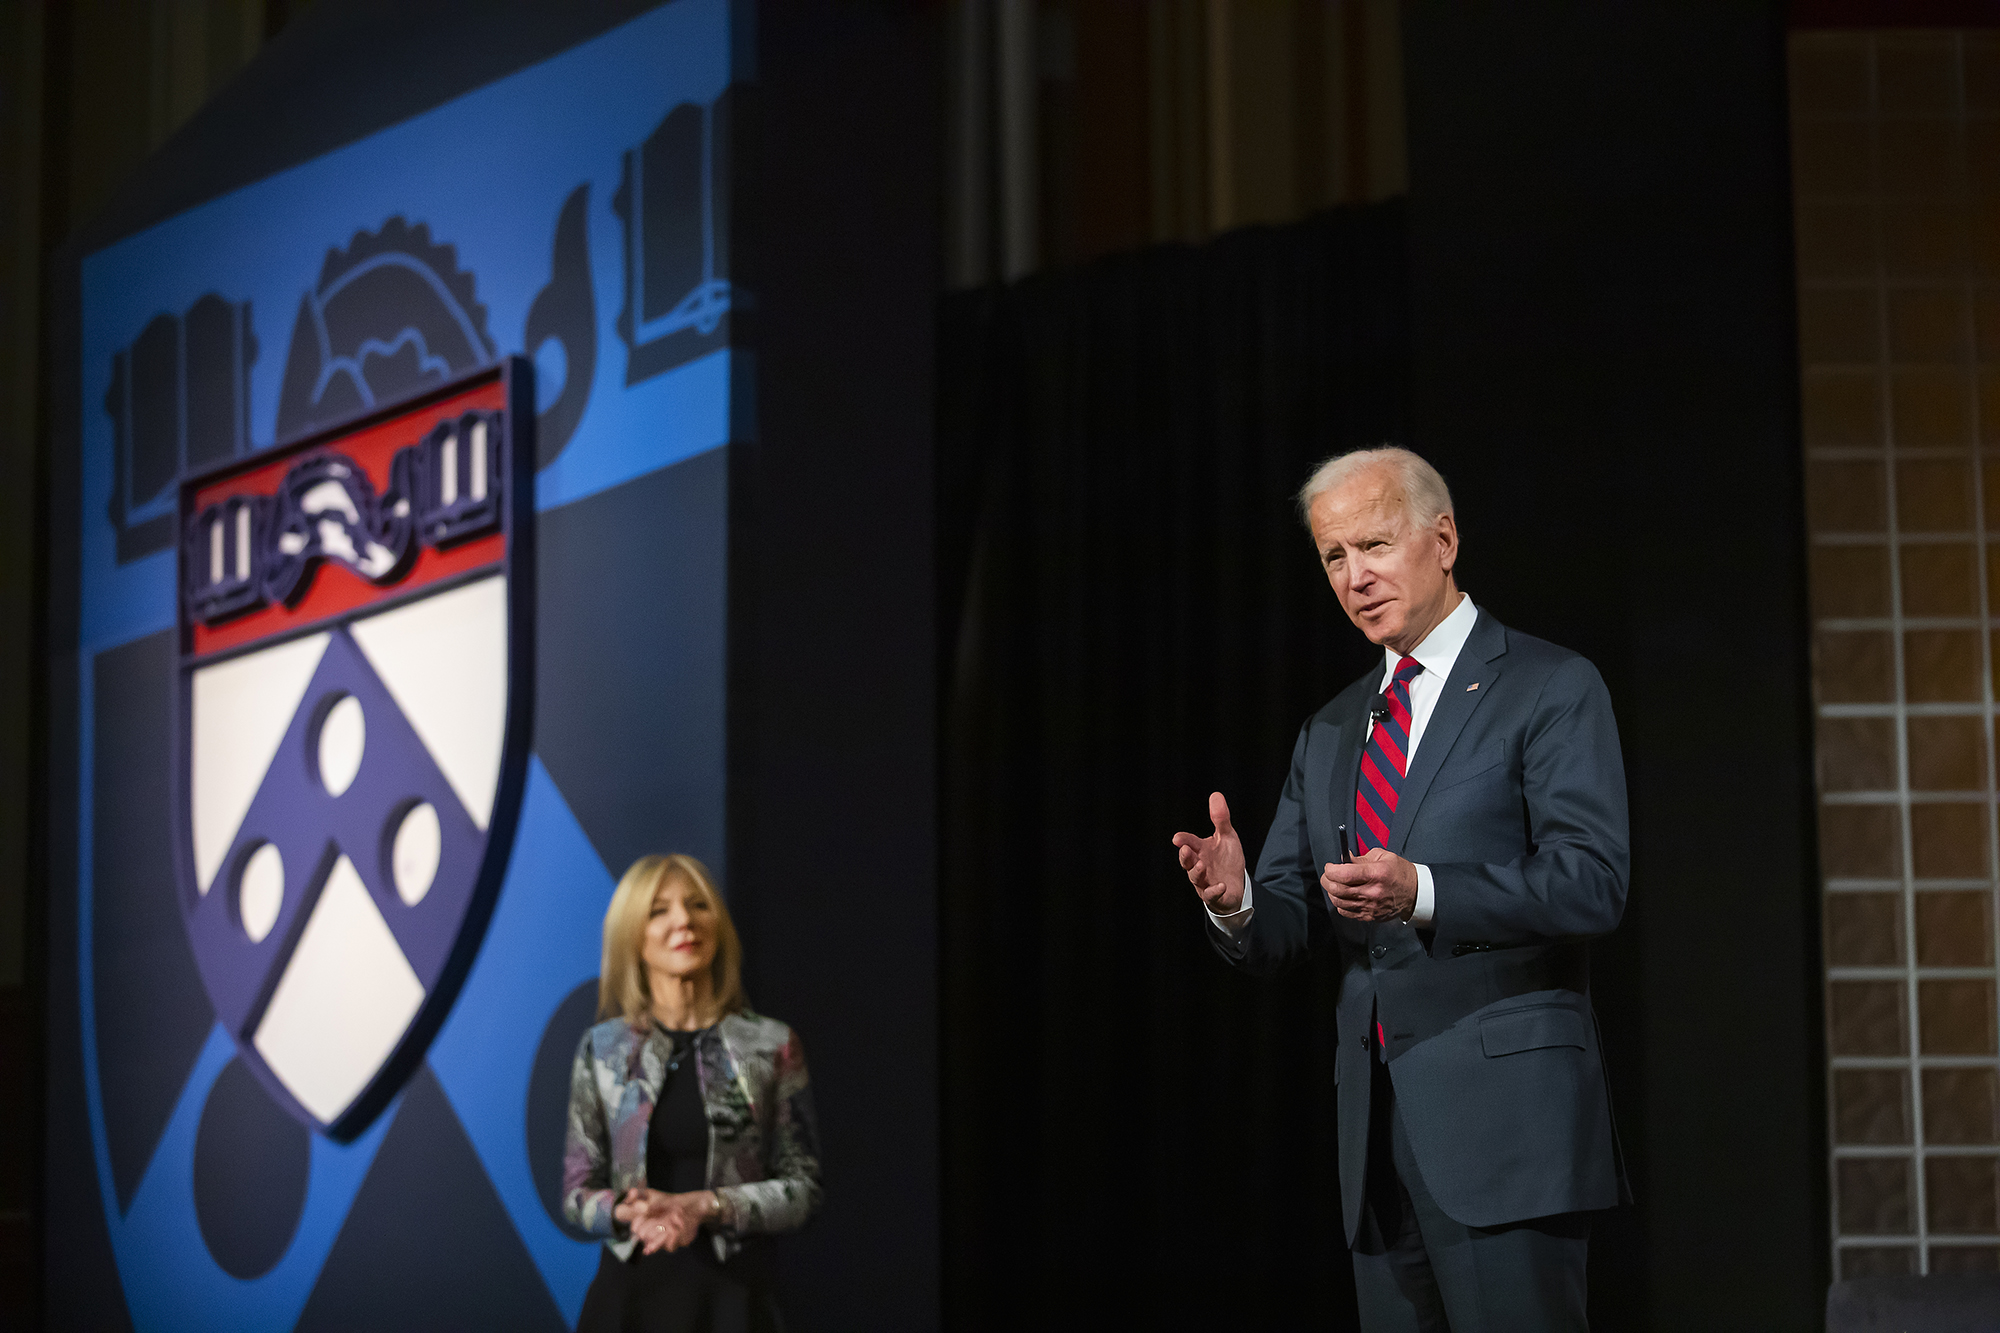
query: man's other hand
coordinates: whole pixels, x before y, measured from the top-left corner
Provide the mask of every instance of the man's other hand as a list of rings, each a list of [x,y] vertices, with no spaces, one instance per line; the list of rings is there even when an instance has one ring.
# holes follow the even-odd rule
[[[1245,882],[1245,860],[1240,841],[1231,824],[1228,806],[1222,794],[1216,791],[1209,797],[1209,814],[1214,826],[1214,833],[1205,839],[1186,832],[1176,833],[1171,841],[1178,850],[1179,862],[1207,909],[1218,916],[1235,912],[1241,907]]]
[[[1349,919],[1372,922],[1407,919],[1415,904],[1418,887],[1417,867],[1412,862],[1378,847],[1347,864],[1327,863],[1319,879],[1333,909]]]

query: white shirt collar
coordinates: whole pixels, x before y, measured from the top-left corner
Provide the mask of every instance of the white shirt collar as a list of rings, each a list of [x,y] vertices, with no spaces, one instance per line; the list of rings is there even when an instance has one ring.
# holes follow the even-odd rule
[[[1427,636],[1412,653],[1423,667],[1425,673],[1442,682],[1448,675],[1476,623],[1477,611],[1468,594],[1462,593],[1460,603]],[[1385,648],[1385,680],[1391,678],[1396,667],[1402,659],[1394,650]]]

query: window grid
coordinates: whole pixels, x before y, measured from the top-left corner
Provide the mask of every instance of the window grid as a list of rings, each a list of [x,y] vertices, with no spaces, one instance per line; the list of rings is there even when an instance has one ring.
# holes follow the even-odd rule
[[[2000,153],[1974,149],[2000,145],[2000,42],[1986,34],[1796,33],[1792,39],[1795,198],[1798,202],[1802,375],[1815,638],[1814,668],[1825,916],[1832,1248],[1838,1274],[2000,1270],[2000,900],[2000,773],[1995,748],[1995,643],[2000,617],[1990,585],[1985,447],[2000,447],[2000,251],[1978,230],[2000,231]],[[1917,175],[1889,189],[1888,177],[1911,174],[1910,144],[1934,150]],[[1919,212],[1936,221],[1930,254],[1911,241]],[[1958,229],[1958,253],[1937,241]]]

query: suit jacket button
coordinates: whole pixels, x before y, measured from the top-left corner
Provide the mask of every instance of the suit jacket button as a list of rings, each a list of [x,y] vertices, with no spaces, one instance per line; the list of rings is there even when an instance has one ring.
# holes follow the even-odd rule
[[[1385,956],[1388,951],[1387,946],[1376,946],[1370,951],[1373,957],[1379,959]]]

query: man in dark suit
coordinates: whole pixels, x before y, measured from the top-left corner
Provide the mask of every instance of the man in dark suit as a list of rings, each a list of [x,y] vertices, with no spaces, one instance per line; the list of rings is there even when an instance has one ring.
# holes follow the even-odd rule
[[[1320,468],[1299,496],[1323,567],[1345,611],[1386,660],[1307,719],[1253,880],[1221,792],[1210,796],[1213,835],[1176,834],[1180,862],[1205,905],[1218,952],[1251,973],[1276,974],[1317,952],[1335,955],[1341,970],[1335,1067],[1341,1203],[1366,1330],[1584,1330],[1587,1214],[1627,1199],[1588,991],[1587,939],[1617,926],[1628,894],[1629,854],[1623,766],[1609,698],[1598,672],[1581,656],[1502,626],[1456,588],[1458,540],[1449,492],[1433,467],[1406,449],[1373,449],[1335,457]]]

